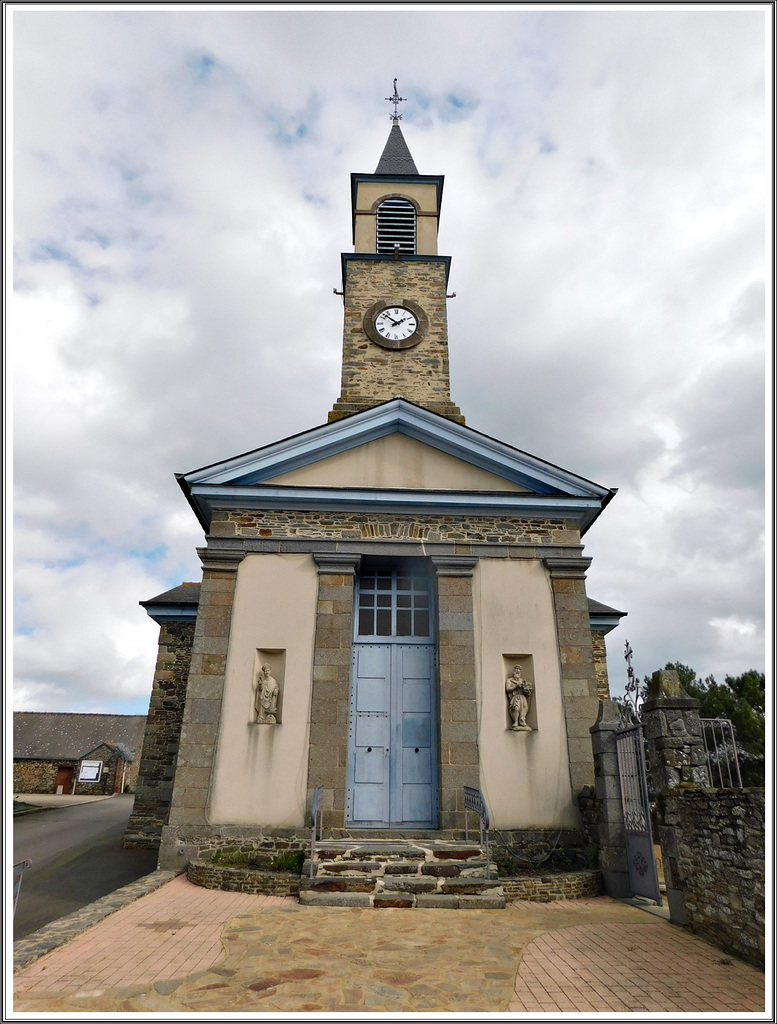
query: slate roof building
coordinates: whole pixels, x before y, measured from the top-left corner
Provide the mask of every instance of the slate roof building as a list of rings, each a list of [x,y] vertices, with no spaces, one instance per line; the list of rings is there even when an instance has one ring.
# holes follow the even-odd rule
[[[507,846],[529,832],[576,836],[582,827],[577,795],[594,780],[589,731],[607,687],[604,637],[624,613],[588,600],[582,538],[616,492],[470,428],[450,394],[446,305],[450,258],[436,252],[444,178],[418,173],[396,117],[375,173],[351,174],[353,252],[342,255],[344,317],[341,389],[324,425],[177,477],[204,534],[202,583],[186,584],[142,604],[160,626],[160,643],[136,805],[126,842],[160,842],[160,866],[180,866],[199,852],[233,842],[272,845],[305,837],[312,791],[324,787],[324,825],[332,838],[354,834],[455,836],[464,824],[463,787],[480,788],[490,808],[492,827]]]
[[[44,712],[15,712],[13,716],[14,735],[13,746],[13,793],[57,793],[87,795],[98,795],[135,789],[146,722],[145,716],[105,714]],[[89,779],[79,780],[79,769],[84,761],[100,762],[101,767],[92,771]]]

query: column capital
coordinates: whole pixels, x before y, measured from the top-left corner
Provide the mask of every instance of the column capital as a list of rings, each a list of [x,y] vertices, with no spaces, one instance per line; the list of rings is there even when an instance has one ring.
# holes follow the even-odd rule
[[[237,572],[240,563],[245,556],[245,550],[224,550],[208,547],[196,549],[204,570],[213,570],[223,572]]]
[[[552,578],[561,578],[586,579],[586,572],[591,565],[592,559],[583,557],[566,557],[548,556],[543,559],[544,563],[549,570]]]
[[[474,569],[479,560],[477,556],[451,555],[432,555],[431,560],[435,568],[437,576],[460,576],[471,577]]]
[[[358,553],[357,554],[338,552],[313,552],[313,557],[318,567],[319,574],[347,575],[354,575],[359,571],[362,555]]]

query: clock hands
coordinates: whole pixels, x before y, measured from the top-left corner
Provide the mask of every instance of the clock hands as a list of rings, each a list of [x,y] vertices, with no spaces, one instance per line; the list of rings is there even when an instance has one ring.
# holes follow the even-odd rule
[[[388,319],[395,327],[400,325],[410,319],[412,318],[408,315],[399,320],[395,320],[386,312],[383,313],[382,318]]]

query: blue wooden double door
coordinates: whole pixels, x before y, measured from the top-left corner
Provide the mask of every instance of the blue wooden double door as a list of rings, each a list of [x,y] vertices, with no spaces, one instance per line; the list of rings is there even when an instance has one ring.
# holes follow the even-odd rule
[[[431,580],[423,568],[395,566],[364,572],[357,581],[355,626],[352,665],[348,763],[347,822],[352,826],[369,828],[434,828],[438,827],[436,651]]]

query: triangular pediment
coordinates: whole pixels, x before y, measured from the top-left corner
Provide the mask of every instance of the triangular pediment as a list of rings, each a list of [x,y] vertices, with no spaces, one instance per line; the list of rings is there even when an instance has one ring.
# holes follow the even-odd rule
[[[578,519],[584,529],[614,493],[610,490],[403,399],[398,399],[178,477],[203,524],[208,525],[211,507],[255,507],[259,504],[292,507],[377,507],[405,512],[424,506],[453,512],[482,507],[482,514],[553,515]]]
[[[270,478],[267,482],[296,486],[358,487],[447,490],[451,491],[472,490],[502,490],[526,492],[526,488],[458,457],[448,454],[403,433],[394,432]]]

